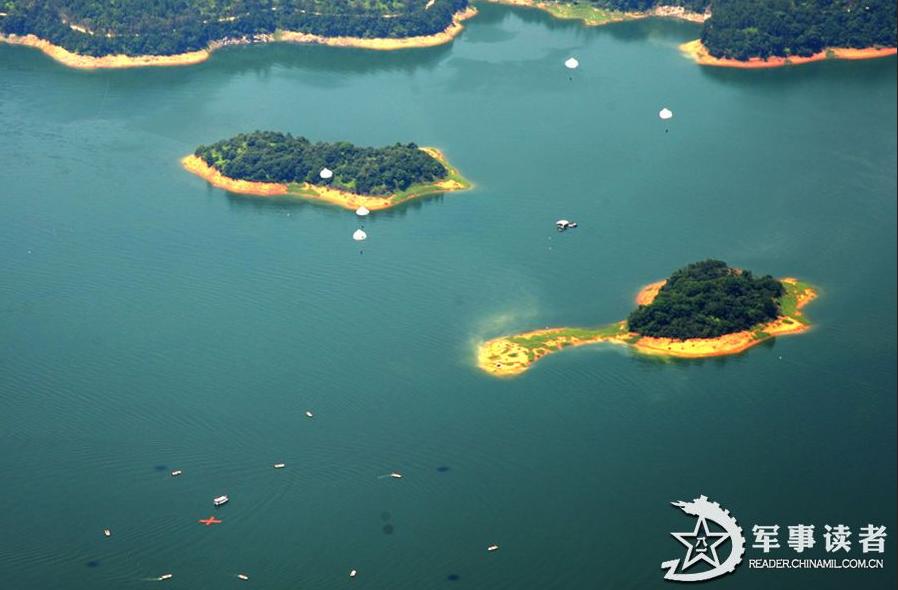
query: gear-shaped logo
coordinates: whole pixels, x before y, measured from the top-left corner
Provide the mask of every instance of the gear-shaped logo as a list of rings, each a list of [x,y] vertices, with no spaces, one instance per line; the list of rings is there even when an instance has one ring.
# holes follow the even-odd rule
[[[670,534],[686,547],[686,554],[682,562],[678,559],[664,561],[660,566],[667,571],[663,578],[668,580],[682,582],[695,582],[709,580],[733,572],[743,559],[745,542],[741,529],[728,510],[723,510],[717,502],[710,502],[705,495],[688,502],[680,501],[670,503],[687,514],[697,518],[694,531]],[[717,549],[722,549],[726,541],[730,541],[729,555],[721,561]],[[711,568],[692,572],[686,572],[701,561]],[[722,532],[711,531],[708,526],[709,521],[720,528]]]

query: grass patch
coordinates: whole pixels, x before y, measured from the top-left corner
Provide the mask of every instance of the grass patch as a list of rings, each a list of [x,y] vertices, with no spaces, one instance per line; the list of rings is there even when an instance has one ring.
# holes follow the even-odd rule
[[[794,283],[782,282],[786,292],[779,301],[780,307],[782,314],[791,318],[803,324],[807,324],[808,322],[798,308],[799,296],[808,289],[813,289],[812,285],[803,281],[798,281]]]
[[[542,2],[537,6],[556,18],[568,20],[582,20],[585,24],[592,25],[598,25],[610,22],[625,20],[630,18],[626,13],[617,11],[609,10],[586,4],[578,4],[554,2]]]
[[[509,341],[519,345],[530,351],[548,346],[548,342],[564,339],[590,340],[600,338],[608,338],[626,333],[626,328],[620,322],[596,328],[564,328],[547,332],[541,332],[527,336],[508,337]],[[570,343],[562,343],[563,346]]]

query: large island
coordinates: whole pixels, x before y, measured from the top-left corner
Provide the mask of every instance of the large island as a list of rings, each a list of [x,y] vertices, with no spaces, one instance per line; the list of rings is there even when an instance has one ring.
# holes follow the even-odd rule
[[[202,62],[216,49],[230,45],[270,42],[310,43],[386,50],[437,45],[450,41],[463,30],[462,21],[476,14],[466,0],[389,0],[376,2],[369,0],[178,0],[148,3],[144,0],[119,0],[115,2],[96,0],[0,0],[0,42],[34,47],[67,66],[83,69],[186,65]]]
[[[414,198],[470,188],[471,184],[450,164],[439,150],[410,144],[397,144],[380,148],[358,147],[346,142],[314,143],[303,137],[271,131],[255,131],[197,148],[194,153],[182,159],[184,168],[220,188],[237,193],[264,196],[292,196],[335,205],[354,210],[363,206],[372,211],[390,208]]]
[[[637,307],[626,320],[594,328],[550,328],[492,339],[479,345],[477,358],[480,369],[496,376],[513,376],[524,372],[535,362],[548,354],[570,347],[604,342],[628,346],[640,353],[672,357],[696,358],[736,354],[776,336],[803,332],[810,327],[801,309],[818,295],[811,285],[793,278],[775,279],[769,276],[756,277],[749,271],[733,268],[718,260],[704,260],[677,270],[668,279],[647,285],[636,296]]]

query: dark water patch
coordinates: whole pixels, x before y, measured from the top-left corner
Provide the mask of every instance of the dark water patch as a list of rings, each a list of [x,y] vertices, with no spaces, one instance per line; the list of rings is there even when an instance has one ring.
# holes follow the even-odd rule
[[[455,582],[456,581],[460,580],[460,576],[457,574],[451,574],[447,575],[447,581]]]
[[[444,473],[449,471],[451,467],[447,466],[438,466],[436,469],[437,472]]]
[[[154,470],[160,472],[165,471],[168,469],[166,465],[155,465],[154,468]]]
[[[389,511],[385,511],[380,514],[382,520],[386,522],[390,520],[392,516],[390,512]]]
[[[392,535],[395,529],[395,527],[391,524],[385,524],[382,528],[383,533],[387,535]]]
[[[85,566],[89,568],[96,568],[100,566],[100,561],[96,560],[91,560],[87,562],[86,561]]]

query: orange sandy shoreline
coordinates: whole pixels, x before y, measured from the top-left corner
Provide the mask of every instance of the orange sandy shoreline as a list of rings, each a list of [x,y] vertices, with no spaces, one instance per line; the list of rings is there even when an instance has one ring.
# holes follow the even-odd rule
[[[91,56],[78,54],[33,35],[0,35],[0,43],[36,48],[54,60],[68,67],[85,70],[194,65],[207,60],[215,50],[225,46],[255,43],[282,42],[317,44],[341,47],[352,47],[377,50],[392,50],[435,46],[450,42],[464,29],[463,22],[477,14],[476,8],[469,7],[453,15],[453,22],[443,31],[433,35],[402,38],[388,38],[372,39],[349,37],[328,37],[289,31],[279,31],[272,35],[258,35],[252,38],[226,39],[212,42],[204,49],[172,55],[148,55],[136,56],[120,55]]]
[[[682,53],[700,65],[746,69],[756,69],[771,68],[803,64],[822,61],[829,59],[853,60],[872,59],[895,55],[898,51],[897,47],[875,47],[855,49],[851,48],[829,48],[811,56],[771,57],[765,60],[757,57],[745,61],[728,58],[718,58],[711,55],[699,39],[678,46]]]
[[[352,37],[331,37],[288,31],[277,32],[274,41],[311,44],[317,44],[340,47],[350,47],[384,51],[437,46],[450,42],[462,32],[464,28],[463,22],[477,15],[477,9],[470,5],[468,8],[455,14],[452,22],[445,30],[433,35],[398,38],[375,38],[371,39]]]
[[[630,346],[638,353],[657,356],[688,358],[703,358],[737,354],[777,336],[803,333],[811,327],[803,321],[801,309],[817,297],[817,292],[809,287],[797,295],[796,310],[792,316],[783,315],[773,321],[750,330],[729,334],[715,338],[679,340],[641,336],[634,332],[627,331],[625,322],[617,322],[617,332],[598,333],[593,337],[580,337],[566,334],[567,328],[547,328],[510,336],[499,337],[479,344],[477,354],[477,363],[480,368],[493,376],[506,377],[515,376],[526,371],[535,362],[547,355],[565,348],[604,342]],[[635,298],[637,305],[648,305],[653,301],[666,281],[662,280],[647,285],[638,292]],[[543,337],[558,334],[543,341],[540,346],[528,348],[515,340]],[[782,282],[796,285],[799,280],[787,276]]]
[[[323,186],[306,183],[298,185],[298,190],[292,190],[290,185],[283,183],[271,183],[241,180],[227,177],[214,167],[207,164],[203,159],[191,154],[181,159],[182,168],[202,178],[214,186],[231,192],[264,197],[281,196],[295,197],[335,205],[354,211],[362,205],[372,211],[387,209],[405,202],[410,199],[395,201],[395,195],[380,196],[362,195]],[[463,185],[450,177],[442,181],[433,183],[434,190],[418,194],[411,198],[418,198],[432,194],[467,189],[470,185]],[[450,167],[444,155],[439,149],[428,147],[420,148],[449,168]]]
[[[211,53],[210,49],[199,50],[180,54],[163,56],[157,55],[132,56],[122,55],[107,55],[99,57],[83,55],[71,52],[62,47],[53,44],[32,34],[22,36],[18,35],[0,35],[0,42],[15,45],[30,47],[38,49],[51,58],[68,67],[87,70],[98,69],[113,69],[138,67],[192,65],[205,61]]]

